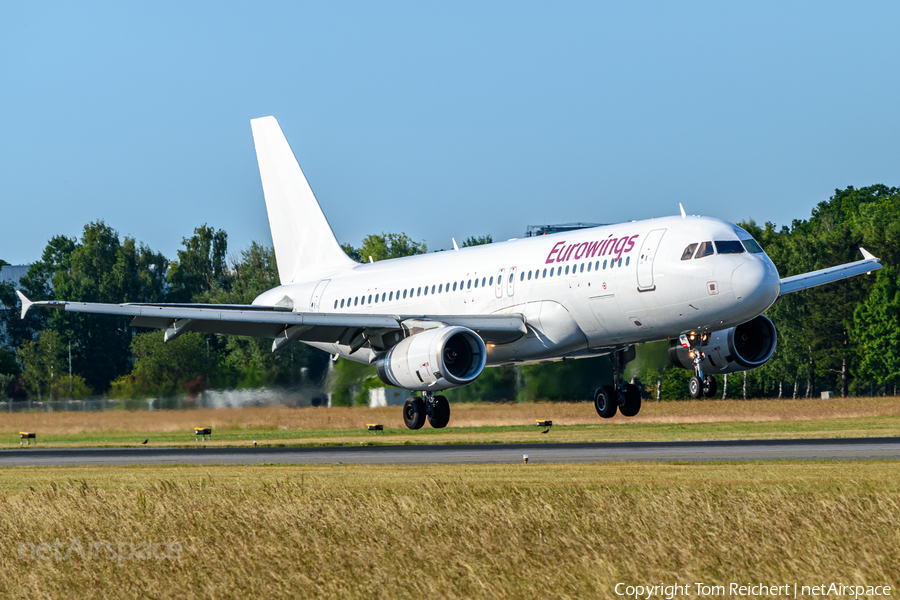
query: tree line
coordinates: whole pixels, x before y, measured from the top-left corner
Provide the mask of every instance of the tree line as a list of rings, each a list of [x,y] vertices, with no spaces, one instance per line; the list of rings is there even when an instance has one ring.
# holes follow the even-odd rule
[[[844,396],[895,393],[900,374],[900,189],[876,185],[840,190],[814,208],[810,217],[779,228],[773,223],[744,222],[739,224],[757,239],[785,277],[860,259],[859,245],[882,258],[885,268],[868,277],[858,277],[784,297],[766,313],[778,328],[778,349],[765,367],[718,382],[727,397],[808,397],[827,389]],[[25,320],[19,320],[19,304],[12,285],[0,282],[0,320],[5,339],[0,340],[0,397],[44,399],[75,398],[104,394],[120,398],[196,394],[205,389],[249,388],[311,384],[327,387],[336,406],[368,402],[368,390],[383,386],[371,367],[342,359],[331,365],[328,355],[298,343],[272,354],[270,340],[189,332],[164,345],[161,332],[133,329],[127,317],[76,314],[52,310],[31,310]],[[203,224],[185,239],[172,260],[129,237],[122,237],[102,220],[86,224],[78,242],[62,235],[53,237],[19,284],[30,299],[115,303],[130,302],[179,302],[249,304],[257,295],[279,284],[273,249],[257,243],[229,255],[226,232]],[[522,401],[538,399],[587,399],[595,386],[611,381],[612,372],[607,357],[487,370],[474,384],[448,393],[451,400]],[[648,398],[686,399],[689,372],[670,366],[663,343],[639,345],[637,359],[626,369],[626,376],[639,384]],[[426,245],[400,232],[367,235],[357,248],[344,243],[345,253],[362,263],[428,252]],[[491,235],[469,237],[462,246],[492,243]]]

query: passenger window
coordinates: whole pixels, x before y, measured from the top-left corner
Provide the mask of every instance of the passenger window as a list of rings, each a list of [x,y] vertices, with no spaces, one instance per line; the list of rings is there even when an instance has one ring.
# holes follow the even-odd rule
[[[468,280],[467,287],[467,289],[471,289],[472,285],[472,280]]]
[[[725,241],[715,241],[716,250],[718,254],[739,254],[744,253],[744,248],[740,241],[734,240],[727,240]]]
[[[510,273],[509,278],[509,283],[513,283],[514,279],[514,274],[512,273]]]
[[[626,263],[625,261],[626,266],[628,266],[630,262],[630,256],[628,257],[626,257]]]
[[[565,274],[568,275],[569,273],[569,269],[570,269],[568,265],[565,268]]]
[[[484,287],[486,283],[487,280],[484,276],[482,279],[482,287]]]
[[[354,300],[354,306],[357,306],[358,304],[358,297],[355,297]]]
[[[554,275],[554,269],[551,268],[550,271],[550,277],[553,277]]]
[[[383,303],[386,299],[387,293],[382,293],[382,297],[381,299]]]
[[[368,304],[372,304],[372,296],[371,293],[368,297]]]
[[[344,308],[345,301],[343,300],[345,299],[341,299],[340,304],[340,308]]]
[[[681,257],[682,261],[691,259],[698,244],[696,243],[692,243],[685,248]]]
[[[439,294],[442,293],[443,289],[443,284],[440,284],[438,287],[438,292]]]
[[[403,292],[403,297],[404,299],[407,298],[407,290],[404,289]]]
[[[741,241],[749,253],[763,253],[763,250],[759,244],[753,239],[745,239]]]
[[[479,282],[476,277],[474,284],[475,282],[475,286],[474,286],[477,290],[479,283]]]
[[[455,292],[457,289],[457,284],[455,281],[453,284],[453,291]]]
[[[428,293],[428,286],[426,285],[424,289],[424,293],[427,297]]]
[[[546,267],[543,271],[543,277],[546,278],[547,276],[547,271]]]
[[[448,290],[448,294],[450,290],[450,284],[449,282],[445,285],[447,292]]]
[[[520,273],[520,281],[524,281],[525,276],[525,272],[524,271]]]
[[[595,265],[595,270],[600,270],[600,261],[598,260]]]
[[[561,275],[562,273],[562,266],[559,266],[557,270],[557,276]]]
[[[491,276],[489,281],[489,285],[492,286],[493,286],[494,282],[494,278],[495,277]]]
[[[338,305],[338,301],[336,300],[335,299],[334,308],[335,309],[337,309]]]
[[[610,262],[610,269],[614,268],[616,263],[616,259],[611,259]]]
[[[713,245],[711,241],[706,241],[701,243],[694,258],[697,259],[711,255],[714,253]]]
[[[389,296],[389,301],[392,301],[393,299],[393,295],[394,295],[393,291],[392,291]]]
[[[619,257],[617,266],[620,267],[622,266],[622,258],[620,258]]]
[[[589,273],[590,272],[592,268],[592,263],[588,263],[587,265],[587,269]]]
[[[422,289],[423,288],[419,287],[416,295],[419,296],[421,296]]]
[[[527,276],[528,280],[531,280],[532,276],[532,271],[529,270]]]
[[[582,272],[583,274],[585,266],[583,262],[580,267],[580,272]]]
[[[375,303],[378,303],[379,301],[379,296],[377,293],[375,296]]]
[[[607,266],[607,260],[604,260],[603,263],[603,270],[606,270]]]

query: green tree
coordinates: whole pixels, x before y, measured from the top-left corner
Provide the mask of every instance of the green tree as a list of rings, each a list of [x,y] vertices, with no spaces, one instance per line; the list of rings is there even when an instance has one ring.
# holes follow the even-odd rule
[[[493,242],[491,234],[489,234],[482,236],[470,236],[463,242],[462,247],[470,247],[489,244]]]
[[[170,286],[169,302],[193,302],[194,298],[214,288],[227,287],[227,270],[226,266],[227,244],[227,233],[223,230],[217,230],[205,224],[194,229],[194,235],[189,238],[183,238],[183,249],[178,251],[178,261],[172,262],[168,277]]]
[[[69,375],[64,358],[65,349],[58,333],[50,328],[41,332],[35,341],[23,341],[16,354],[22,366],[22,372],[25,388],[29,395],[41,400],[45,399],[56,399],[57,384],[60,379]]]
[[[205,338],[201,334],[188,332],[167,343],[156,333],[142,333],[135,336],[131,346],[134,357],[134,368],[132,372],[136,386],[143,393],[156,396],[169,397],[184,393],[189,389],[187,384],[199,379],[205,379],[209,373],[210,363],[207,359],[207,347]]]
[[[859,374],[862,378],[877,382],[881,386],[895,385],[900,379],[900,268],[890,264],[878,273],[876,284],[865,302],[856,307],[853,339],[858,345],[860,357]]]
[[[425,242],[415,242],[406,233],[385,233],[372,234],[365,237],[359,248],[355,249],[348,244],[341,245],[349,256],[359,262],[369,262],[369,257],[376,261],[427,253],[427,247]]]

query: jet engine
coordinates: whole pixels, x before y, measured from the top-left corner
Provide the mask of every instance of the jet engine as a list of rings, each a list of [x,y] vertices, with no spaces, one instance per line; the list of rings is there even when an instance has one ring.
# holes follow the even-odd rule
[[[487,356],[485,344],[479,335],[466,327],[451,326],[426,330],[407,337],[388,350],[376,363],[377,374],[382,382],[409,390],[424,391],[434,391],[450,389],[467,385],[476,379],[484,369]]]
[[[755,369],[766,363],[772,356],[776,348],[777,336],[775,325],[766,317],[762,315],[733,328],[712,333],[701,349],[705,356],[701,366],[705,374],[726,374]],[[683,347],[678,340],[672,340],[669,345],[669,356],[674,365],[693,371],[693,363],[689,354],[691,350]]]

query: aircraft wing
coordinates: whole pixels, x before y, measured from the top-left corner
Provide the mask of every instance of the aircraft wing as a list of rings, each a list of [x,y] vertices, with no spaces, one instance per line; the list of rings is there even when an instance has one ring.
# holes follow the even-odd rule
[[[479,334],[486,343],[500,344],[513,342],[527,333],[523,315],[407,315],[320,313],[305,313],[293,312],[284,308],[252,305],[182,304],[113,304],[53,301],[32,302],[17,290],[22,306],[22,319],[32,306],[55,308],[71,312],[133,317],[132,326],[165,330],[165,340],[169,341],[188,331],[270,338],[274,338],[273,351],[294,340],[343,344],[350,347],[353,353],[364,345],[378,346],[381,336],[408,328],[406,321],[426,321],[467,327]]]
[[[876,270],[881,269],[880,258],[875,257],[864,249],[860,248],[863,260],[781,279],[780,284],[780,296],[814,287]]]

